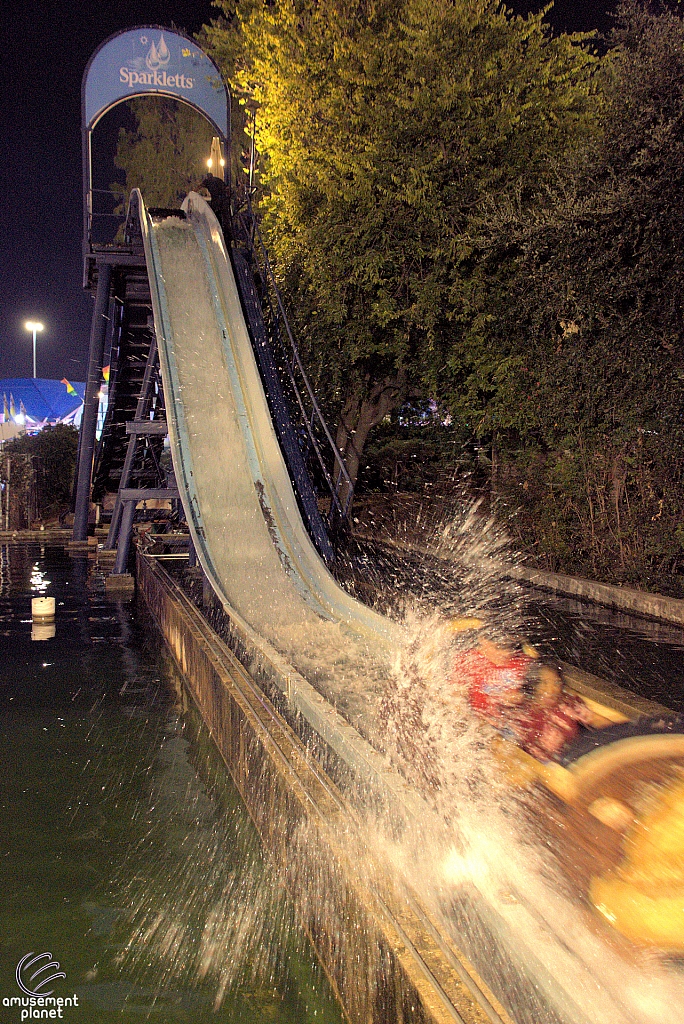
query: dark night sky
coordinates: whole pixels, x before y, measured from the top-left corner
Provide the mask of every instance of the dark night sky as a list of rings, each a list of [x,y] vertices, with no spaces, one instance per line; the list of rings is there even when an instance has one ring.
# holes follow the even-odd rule
[[[0,223],[0,378],[32,376],[32,337],[22,326],[26,319],[40,319],[47,327],[38,340],[38,377],[84,381],[92,300],[82,290],[81,226],[82,216],[80,117],[80,87],[83,70],[93,50],[111,33],[139,24],[175,25],[191,34],[216,14],[209,0],[110,0],[101,3],[76,3],[72,0],[4,0],[2,7],[2,106],[0,112],[0,137],[2,141]],[[616,0],[558,0],[550,18],[556,28],[569,30],[608,29],[610,23],[606,15]],[[507,3],[519,13],[542,6],[533,0]]]

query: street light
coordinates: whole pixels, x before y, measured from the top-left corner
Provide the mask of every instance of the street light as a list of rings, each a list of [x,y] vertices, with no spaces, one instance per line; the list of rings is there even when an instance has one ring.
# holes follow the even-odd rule
[[[225,180],[225,161],[222,150],[221,141],[219,137],[213,137],[212,141],[210,157],[207,159],[206,164],[211,174],[221,180]]]
[[[27,321],[24,326],[26,330],[31,331],[33,336],[33,377],[35,380],[37,376],[36,369],[36,333],[44,330],[44,326],[41,322]]]

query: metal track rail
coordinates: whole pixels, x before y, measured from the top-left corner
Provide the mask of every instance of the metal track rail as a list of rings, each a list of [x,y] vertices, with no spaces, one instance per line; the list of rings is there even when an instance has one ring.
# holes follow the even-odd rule
[[[284,305],[262,234],[248,194],[245,201],[245,207],[235,219],[236,235],[257,271],[262,282],[263,301],[267,312],[267,323],[271,345],[280,355],[278,362],[297,411],[296,422],[306,431],[308,442],[331,497],[329,520],[333,532],[347,521],[354,491],[354,486],[319,405],[305,369]],[[332,471],[328,466],[332,455]]]

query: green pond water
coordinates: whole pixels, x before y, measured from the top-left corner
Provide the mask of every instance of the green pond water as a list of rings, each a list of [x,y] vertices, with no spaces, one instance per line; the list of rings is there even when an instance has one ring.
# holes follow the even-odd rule
[[[289,902],[262,856],[252,825],[173,669],[154,624],[133,601],[109,598],[93,560],[71,557],[60,548],[9,545],[0,547],[0,1021],[37,1020],[38,1001],[30,1010],[8,1001],[26,996],[19,987],[71,1000],[52,1016],[78,1024],[127,1021],[304,1024],[315,1021],[335,1024],[343,1018],[309,945],[294,923]],[[56,634],[51,640],[32,640],[31,597],[52,595],[57,601]],[[48,973],[67,975],[47,983],[46,958],[31,966],[24,960],[47,952],[58,965]]]

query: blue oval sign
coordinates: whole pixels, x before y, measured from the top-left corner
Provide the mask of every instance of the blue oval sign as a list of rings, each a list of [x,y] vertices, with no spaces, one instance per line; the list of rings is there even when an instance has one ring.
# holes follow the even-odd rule
[[[91,57],[83,78],[83,108],[85,129],[90,131],[102,115],[119,101],[150,93],[169,96],[185,101],[205,114],[224,139],[228,137],[228,103],[227,92],[218,68],[193,40],[167,29],[156,26],[143,26],[118,33],[106,40]]]

